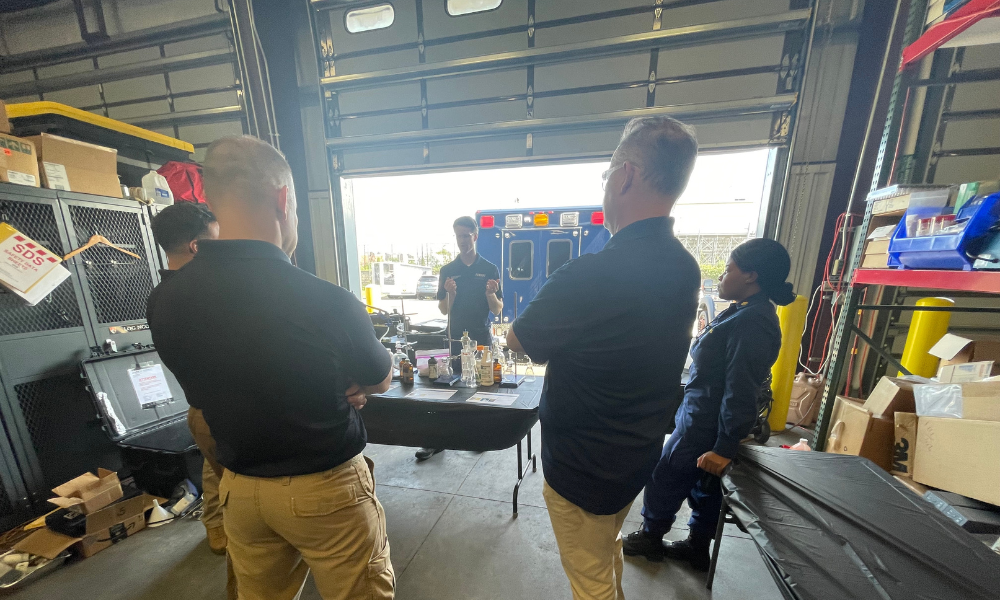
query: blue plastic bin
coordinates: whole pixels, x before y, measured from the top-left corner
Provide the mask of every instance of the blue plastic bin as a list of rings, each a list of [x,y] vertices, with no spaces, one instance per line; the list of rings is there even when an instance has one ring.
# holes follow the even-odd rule
[[[968,224],[962,232],[950,235],[940,235],[910,238],[906,237],[906,216],[911,215],[926,218],[942,214],[942,209],[935,207],[911,207],[903,217],[893,234],[889,247],[890,260],[892,264],[900,264],[901,268],[922,269],[973,270],[972,262],[965,252],[970,241],[987,233],[991,226],[1000,221],[1000,192],[981,198],[977,198],[963,206],[956,216],[956,223],[968,218]]]

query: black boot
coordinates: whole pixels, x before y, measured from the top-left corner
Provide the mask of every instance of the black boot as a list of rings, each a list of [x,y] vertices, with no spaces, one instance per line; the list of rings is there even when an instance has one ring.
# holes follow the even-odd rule
[[[441,449],[421,448],[414,454],[418,462],[426,460],[438,453],[443,452],[443,450]]]
[[[664,547],[662,541],[662,536],[656,536],[645,531],[641,527],[640,529],[623,537],[623,553],[628,556],[643,556],[648,560],[654,562],[662,562],[664,555]]]
[[[663,556],[676,560],[688,561],[695,570],[703,572],[709,569],[711,559],[709,550],[712,537],[708,535],[691,532],[686,540],[664,543]]]

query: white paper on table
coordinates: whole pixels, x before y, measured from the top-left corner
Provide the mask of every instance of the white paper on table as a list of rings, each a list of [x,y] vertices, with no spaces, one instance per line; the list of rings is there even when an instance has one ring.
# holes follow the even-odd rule
[[[419,400],[446,400],[452,397],[456,392],[456,390],[422,389],[418,389],[411,392],[404,397]]]
[[[157,364],[146,368],[132,369],[128,371],[132,384],[142,408],[149,408],[166,403],[173,397],[162,369],[162,366]]]
[[[512,406],[518,397],[519,396],[516,394],[476,393],[467,399],[468,402],[504,406]]]

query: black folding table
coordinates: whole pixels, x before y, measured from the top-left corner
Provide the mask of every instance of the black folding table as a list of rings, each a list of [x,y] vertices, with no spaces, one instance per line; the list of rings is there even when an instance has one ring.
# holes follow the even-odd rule
[[[429,380],[417,377],[414,385],[405,386],[396,381],[386,393],[369,396],[368,402],[361,413],[368,433],[368,442],[379,444],[481,452],[503,450],[516,446],[518,455],[518,468],[517,479],[513,489],[513,513],[517,516],[517,501],[519,488],[529,469],[537,471],[537,460],[532,448],[530,431],[538,420],[538,410],[543,378],[538,376],[535,381],[522,383],[518,388],[501,388],[497,386],[477,388],[448,388],[431,384]],[[480,404],[467,401],[476,392],[517,396],[510,406]],[[456,392],[446,400],[420,399],[406,396],[416,391],[426,389],[447,390]],[[526,444],[528,466],[522,460],[522,442]]]

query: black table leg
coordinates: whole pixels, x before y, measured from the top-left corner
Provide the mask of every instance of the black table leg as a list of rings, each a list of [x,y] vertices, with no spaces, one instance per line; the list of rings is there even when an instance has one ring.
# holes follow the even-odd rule
[[[529,429],[527,436],[527,454],[530,464],[524,465],[522,459],[522,444],[519,440],[516,446],[518,458],[518,473],[517,482],[514,487],[513,492],[513,516],[518,517],[518,505],[517,503],[519,488],[523,480],[527,473],[529,467],[533,472],[537,470],[536,456],[532,453],[531,446],[531,433]]]
[[[714,541],[710,565],[707,577],[706,588],[711,590],[714,582],[714,578],[716,570],[720,547],[727,515],[730,511],[727,503],[724,496],[723,498]]]

